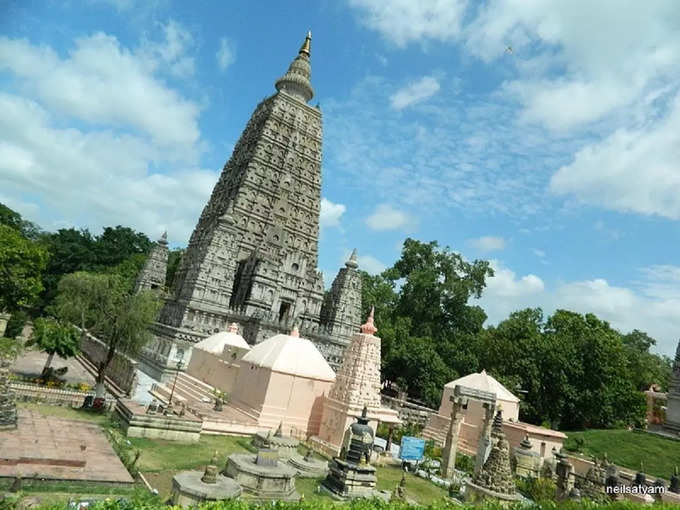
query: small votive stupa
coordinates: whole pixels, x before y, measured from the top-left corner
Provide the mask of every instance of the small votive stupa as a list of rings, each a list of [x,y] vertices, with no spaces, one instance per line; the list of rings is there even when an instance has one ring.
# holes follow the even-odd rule
[[[329,465],[329,473],[320,486],[337,499],[351,499],[361,497],[373,497],[382,495],[375,489],[377,480],[376,475],[376,469],[368,463],[370,458],[374,437],[373,429],[368,425],[367,408],[365,406],[357,422],[353,424],[347,429],[343,441],[340,455],[333,458]]]
[[[193,507],[203,502],[212,501],[218,501],[238,498],[241,494],[241,487],[233,480],[218,473],[217,461],[217,451],[203,473],[199,471],[186,471],[179,473],[173,478],[171,504],[186,507]]]
[[[517,492],[510,462],[510,447],[503,431],[502,413],[499,411],[494,418],[491,435],[493,445],[490,453],[480,472],[472,480],[467,482],[465,488],[465,500],[472,503],[487,500],[493,500],[503,503],[510,503],[520,500],[521,496]]]
[[[300,496],[295,487],[295,478],[297,471],[286,463],[279,461],[277,450],[261,448],[256,454],[233,454],[228,457],[223,474],[235,480],[243,488],[244,496],[251,500],[260,501],[280,500],[285,501],[298,501]]]
[[[289,436],[284,436],[283,431],[283,422],[281,422],[275,432],[272,435],[271,430],[267,432],[257,432],[253,437],[252,444],[257,448],[272,449],[277,451],[279,459],[288,459],[297,453],[297,449],[300,443],[299,439]]]

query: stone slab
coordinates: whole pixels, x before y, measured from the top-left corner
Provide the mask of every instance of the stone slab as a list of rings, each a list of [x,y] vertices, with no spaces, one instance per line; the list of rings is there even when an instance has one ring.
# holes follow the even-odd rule
[[[35,411],[19,408],[18,429],[3,432],[0,436],[0,477],[9,477],[38,478],[50,480],[61,480],[126,484],[132,484],[133,480],[115,452],[99,426],[84,422],[43,415]]]

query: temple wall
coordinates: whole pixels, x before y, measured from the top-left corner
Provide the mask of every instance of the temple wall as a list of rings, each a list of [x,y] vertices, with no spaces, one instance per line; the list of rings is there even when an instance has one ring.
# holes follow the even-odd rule
[[[106,372],[106,376],[111,380],[124,392],[129,395],[133,393],[137,382],[136,372],[138,363],[134,360],[123,354],[117,352],[114,357]],[[105,358],[108,348],[105,343],[91,335],[87,334],[81,338],[81,352],[87,359],[97,367]]]
[[[329,392],[333,382],[307,378],[274,372],[272,372],[269,387],[262,408],[262,413],[258,422],[264,426],[276,426],[283,420],[284,426],[292,426],[308,435],[318,435],[322,414],[322,404],[323,396]]]
[[[465,422],[476,425],[482,424],[484,417],[484,410],[480,401],[470,400],[467,410],[465,412]],[[498,399],[497,406],[501,409],[504,420],[510,420],[519,421],[519,402],[514,402]],[[445,387],[443,393],[441,403],[439,409],[439,414],[446,417],[450,417],[452,407],[452,403],[450,399],[453,394],[453,387]]]
[[[240,367],[240,360],[248,350],[242,349],[243,353],[234,358],[223,359],[216,355],[200,349],[193,349],[191,359],[187,368],[187,373],[192,376],[222,391],[231,395],[234,389]]]

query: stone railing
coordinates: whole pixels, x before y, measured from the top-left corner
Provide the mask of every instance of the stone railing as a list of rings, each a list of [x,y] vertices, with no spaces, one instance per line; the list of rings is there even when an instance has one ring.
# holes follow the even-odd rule
[[[398,411],[398,415],[402,422],[414,424],[424,427],[426,426],[431,415],[437,413],[437,411],[433,409],[404,400],[391,397],[387,395],[381,394],[381,401],[382,405]]]
[[[94,391],[84,392],[51,388],[26,383],[16,382],[12,382],[10,386],[12,391],[15,395],[17,401],[36,403],[77,408],[82,407],[86,397],[90,396],[94,397]],[[111,399],[107,399],[105,407],[109,410],[115,401]]]
[[[138,362],[121,353],[116,353],[111,363],[106,371],[106,376],[124,393],[130,395],[134,392],[137,381],[136,373]],[[105,343],[88,333],[82,337],[81,346],[82,353],[96,368],[104,360],[107,353],[108,347]]]

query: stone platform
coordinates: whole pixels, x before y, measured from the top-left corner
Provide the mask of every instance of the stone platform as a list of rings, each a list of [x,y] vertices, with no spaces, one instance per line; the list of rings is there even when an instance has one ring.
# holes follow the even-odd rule
[[[76,481],[128,486],[134,483],[132,478],[116,454],[99,426],[85,422],[65,419],[43,415],[34,411],[19,408],[18,417],[18,429],[0,433],[0,478],[13,478],[20,476],[25,479],[40,479],[48,482],[65,481]]]
[[[292,467],[282,462],[277,462],[275,453],[273,461],[269,464],[262,463],[263,453],[254,454],[233,454],[228,457],[227,463],[223,474],[235,480],[243,488],[243,496],[256,501],[280,500],[285,501],[298,501],[300,496],[295,487],[295,478],[297,471]]]
[[[466,503],[472,503],[474,504],[486,501],[491,501],[496,502],[503,506],[507,506],[522,500],[521,494],[507,494],[494,491],[476,484],[471,481],[467,481],[465,487],[465,491],[464,498]]]
[[[128,437],[143,437],[155,439],[174,440],[195,442],[199,440],[202,427],[202,420],[187,413],[182,417],[172,414],[165,415],[161,414],[147,414],[146,407],[128,399],[119,399],[116,406],[116,412],[121,417],[123,429]]]
[[[212,501],[220,501],[228,499],[236,499],[241,495],[242,489],[233,479],[222,476],[217,476],[214,483],[206,483],[203,479],[204,473],[200,471],[185,471],[174,476],[173,481],[173,493],[172,504],[182,506],[195,506],[203,502]]]

